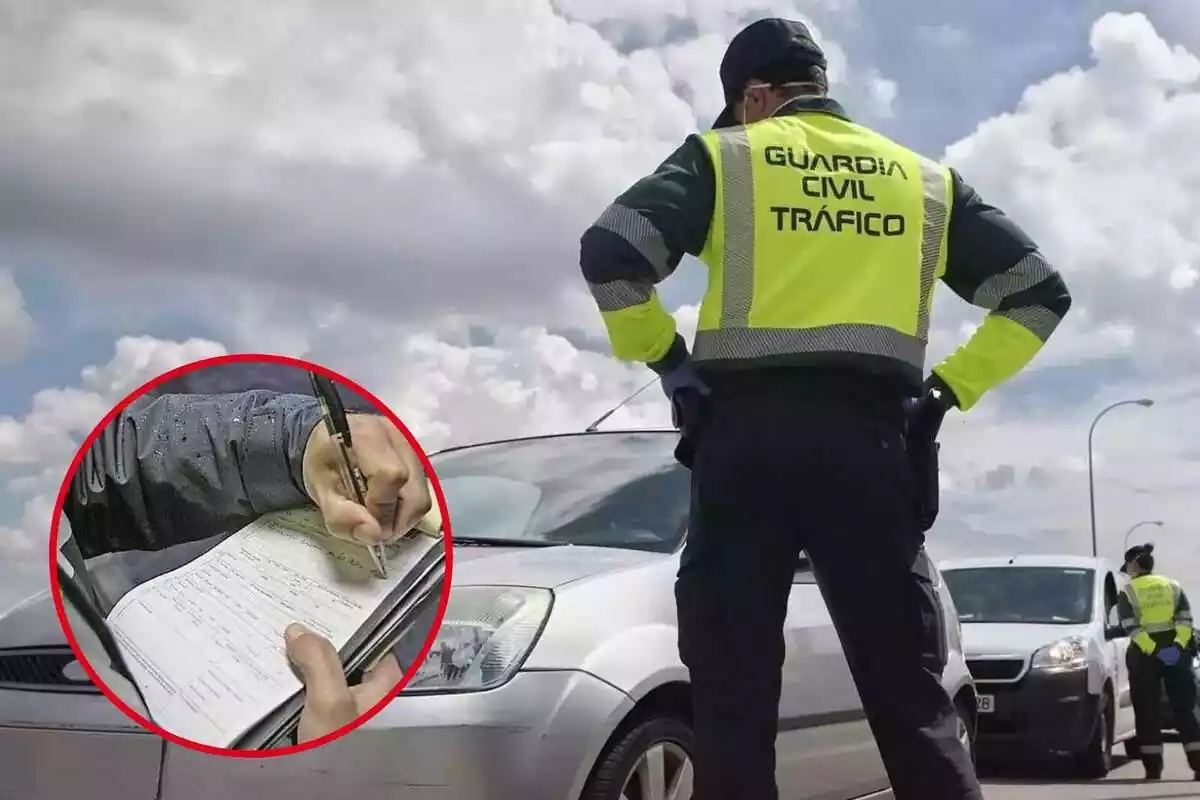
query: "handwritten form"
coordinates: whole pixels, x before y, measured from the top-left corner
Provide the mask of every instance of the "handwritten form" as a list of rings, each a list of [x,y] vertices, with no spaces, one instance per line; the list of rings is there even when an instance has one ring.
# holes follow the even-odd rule
[[[291,622],[300,622],[329,639],[340,651],[428,551],[429,540],[416,532],[387,547],[388,579],[375,577],[365,548],[335,539],[326,533],[318,510],[305,509],[266,515],[190,563],[136,587],[116,604],[107,620],[156,723],[168,731],[194,742],[220,747],[230,747],[238,737],[303,688],[285,654],[283,632]]]

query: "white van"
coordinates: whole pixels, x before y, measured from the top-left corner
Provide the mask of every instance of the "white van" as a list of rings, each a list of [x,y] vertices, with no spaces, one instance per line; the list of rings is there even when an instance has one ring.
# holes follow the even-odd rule
[[[1114,742],[1132,742],[1135,732],[1125,655],[1130,640],[1115,626],[1120,574],[1103,559],[1066,555],[1020,555],[943,561],[938,565],[956,605],[963,632],[963,649],[978,692],[977,752],[981,755],[1057,756],[1071,759],[1080,777],[1101,778],[1111,770]]]

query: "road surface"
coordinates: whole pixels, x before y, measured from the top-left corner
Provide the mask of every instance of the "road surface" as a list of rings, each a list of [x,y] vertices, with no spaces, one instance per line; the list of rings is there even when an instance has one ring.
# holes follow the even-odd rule
[[[1200,800],[1200,782],[1195,782],[1184,758],[1181,747],[1177,742],[1167,742],[1163,781],[1146,783],[1143,778],[1144,772],[1140,762],[1130,762],[1114,753],[1115,768],[1106,779],[1097,781],[1076,781],[1046,770],[1022,770],[1009,767],[981,767],[980,772],[986,800],[1137,800],[1177,800],[1181,798]]]

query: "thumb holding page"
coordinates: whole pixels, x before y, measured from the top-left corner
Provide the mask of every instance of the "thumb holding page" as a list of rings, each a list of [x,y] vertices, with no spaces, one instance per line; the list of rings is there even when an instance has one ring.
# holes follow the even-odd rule
[[[297,669],[306,688],[305,705],[298,725],[297,742],[301,743],[322,737],[347,725],[388,696],[402,680],[403,673],[396,658],[390,652],[364,674],[363,680],[357,686],[349,687],[340,658],[330,642],[299,623],[292,623],[284,632],[288,657]]]
[[[299,723],[298,741],[303,742],[326,735],[354,721],[358,715],[357,705],[348,685],[341,660],[330,641],[295,622],[284,631],[287,655],[299,673],[306,689],[305,704]]]

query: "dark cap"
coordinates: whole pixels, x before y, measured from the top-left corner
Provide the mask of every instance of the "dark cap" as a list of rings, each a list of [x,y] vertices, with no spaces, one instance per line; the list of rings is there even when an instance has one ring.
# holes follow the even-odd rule
[[[713,128],[729,127],[737,124],[732,108],[746,83],[754,77],[759,70],[775,63],[793,60],[798,64],[808,64],[826,68],[827,62],[824,54],[813,38],[808,28],[803,23],[779,18],[765,18],[752,23],[733,37],[722,60],[719,73],[727,105],[713,124]]]
[[[1154,546],[1151,542],[1146,544],[1137,545],[1126,550],[1123,557],[1123,564],[1120,570],[1123,573],[1128,573],[1127,567],[1128,563],[1137,561],[1143,569],[1153,569],[1153,554]]]

